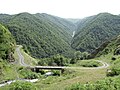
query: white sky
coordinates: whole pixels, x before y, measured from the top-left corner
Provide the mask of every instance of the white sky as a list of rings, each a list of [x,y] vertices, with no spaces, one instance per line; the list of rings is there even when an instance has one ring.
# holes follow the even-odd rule
[[[21,12],[38,13],[46,13],[61,17],[66,18],[82,18],[88,16],[94,15],[102,12],[108,12],[114,14],[120,14],[120,0],[0,0],[0,13],[13,14],[21,13]]]

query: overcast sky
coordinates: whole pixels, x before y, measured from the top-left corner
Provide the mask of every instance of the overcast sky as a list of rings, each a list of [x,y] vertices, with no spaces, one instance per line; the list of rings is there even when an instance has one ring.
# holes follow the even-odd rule
[[[103,12],[108,12],[114,14],[120,14],[120,0],[0,0],[0,13],[13,14],[21,13],[21,12],[38,13],[46,13],[61,17],[66,18],[81,18],[97,14]]]

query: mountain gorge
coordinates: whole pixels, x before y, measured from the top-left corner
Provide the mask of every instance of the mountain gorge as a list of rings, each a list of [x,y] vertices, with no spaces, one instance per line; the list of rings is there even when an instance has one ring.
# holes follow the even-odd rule
[[[93,90],[99,90],[103,89],[110,90],[120,90],[120,59],[120,15],[114,15],[107,13],[101,13],[97,15],[92,16],[81,19],[66,19],[51,15],[43,13],[32,14],[24,12],[26,13],[21,13],[13,15],[4,14],[0,14],[0,90],[9,90],[9,89],[13,90],[19,86],[20,90],[23,88],[28,89],[28,84],[32,89],[28,90],[33,90],[33,86],[35,86],[35,90],[59,90],[57,89],[64,90],[88,90],[86,89]],[[26,80],[30,81],[35,79],[36,83],[27,84]],[[21,83],[21,79],[23,82],[25,83]]]
[[[114,15],[107,13],[100,13],[100,14],[86,18],[80,21],[80,24],[79,22],[78,27],[75,35],[72,41],[72,44],[71,45],[74,49],[79,50],[83,52],[86,51],[91,53],[92,52],[100,46],[105,42],[112,39],[113,38],[114,38],[120,34],[120,16]]]
[[[23,13],[18,13],[20,14],[13,15],[1,14],[0,17],[0,22],[6,27],[7,27],[14,37],[16,41],[16,43],[24,46],[24,50],[31,55],[36,58],[43,58],[52,56],[57,54],[61,54],[65,56],[66,57],[73,57],[76,50],[79,51],[83,52],[86,51],[90,53],[91,53],[94,51],[107,41],[112,39],[116,37],[120,34],[120,16],[114,15],[107,13],[100,13],[100,14],[84,18],[85,19],[65,19],[58,17],[50,15],[44,13],[40,14],[40,13],[35,14]],[[75,35],[72,34],[74,33]]]
[[[21,14],[11,15],[1,15],[0,18],[0,22],[1,22],[6,25],[6,26],[10,31],[12,33],[16,40],[17,44],[23,45],[27,52],[31,54],[33,57],[38,58],[48,57],[57,54],[62,54],[68,57],[72,55],[74,51],[70,46],[72,38],[72,30],[76,29],[75,28],[75,25],[68,21],[64,19],[49,15],[45,14],[35,14],[23,13],[19,13]],[[8,18],[3,18],[6,17]]]

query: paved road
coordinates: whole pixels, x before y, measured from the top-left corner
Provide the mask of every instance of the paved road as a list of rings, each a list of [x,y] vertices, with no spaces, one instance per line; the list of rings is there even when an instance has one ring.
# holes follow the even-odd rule
[[[22,49],[22,46],[18,46],[16,50],[18,54],[19,58],[19,61],[20,65],[27,67],[27,66],[32,67],[45,68],[52,68],[50,69],[57,68],[66,68],[79,69],[100,69],[110,67],[108,66],[110,65],[105,62],[98,60],[93,60],[101,63],[102,63],[102,66],[96,67],[72,67],[58,66],[33,66],[27,65],[24,61],[24,56],[21,54],[20,49],[21,47]]]
[[[22,48],[22,46],[18,46],[16,49],[17,53],[19,57],[19,62],[21,66],[29,67],[27,66],[31,67],[35,67],[46,68],[62,68],[75,69],[100,69],[110,67],[108,66],[110,65],[105,62],[98,60],[94,60],[103,64],[101,65],[103,66],[95,67],[69,67],[59,66],[61,67],[57,66],[32,66],[28,65],[24,62],[24,58],[20,51],[20,48]],[[13,82],[17,81],[15,80],[10,80],[12,81],[8,81],[4,83],[0,84],[0,87],[10,84]],[[33,79],[31,80],[27,79],[21,79],[19,80],[31,82],[35,82],[39,79]]]
[[[25,66],[26,67],[30,65],[27,65],[24,61],[24,56],[21,54],[20,49],[21,47],[22,49],[22,46],[18,46],[16,49],[19,59],[19,62],[21,66]]]

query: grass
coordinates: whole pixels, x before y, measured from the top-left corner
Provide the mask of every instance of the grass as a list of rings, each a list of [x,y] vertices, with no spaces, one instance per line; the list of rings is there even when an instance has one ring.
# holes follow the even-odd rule
[[[18,78],[18,74],[16,69],[16,65],[13,65],[8,63],[4,61],[3,61],[1,62],[0,63],[1,68],[2,67],[1,71],[2,69],[0,77],[0,82],[2,82],[6,80],[12,80]]]
[[[67,70],[67,73],[65,73],[60,76],[52,76],[46,77],[42,76],[40,77],[38,82],[35,83],[36,86],[41,90],[63,90],[67,87],[78,82],[83,83],[83,84],[89,82],[91,82],[92,83],[101,79],[104,79],[106,76],[107,67],[106,69],[79,69],[77,66],[77,69],[71,69]],[[18,63],[13,65],[11,64],[6,64],[8,65],[6,69],[5,71],[4,69],[4,76],[0,75],[0,80],[13,79],[14,79],[18,78],[19,74],[17,72],[17,68],[21,67],[18,65],[19,59],[16,51],[14,54],[14,55],[17,62],[15,63]],[[21,52],[24,57],[25,61],[25,63],[29,64],[30,65],[34,65],[36,64],[36,60],[27,54],[25,53],[23,49],[21,49]],[[110,55],[112,54],[105,56],[101,56],[100,58],[92,59],[95,60],[101,60],[108,63],[111,63],[112,60],[110,60],[112,56]],[[79,66],[80,61],[79,63],[77,63]],[[86,62],[88,63],[87,60]],[[83,60],[82,62],[84,62]]]
[[[37,83],[35,83],[36,86],[42,90],[64,90],[66,87],[78,82],[82,83],[93,82],[97,81],[98,80],[102,79],[106,77],[106,71],[107,69],[90,70],[89,70],[76,69],[72,71],[74,71],[74,73],[66,75],[56,76],[51,76],[47,77],[47,78],[43,76]],[[21,49],[21,52],[24,57],[25,61],[25,63],[32,65],[36,64],[35,63],[35,59],[31,57],[22,50],[24,49]],[[106,58],[103,57],[99,58],[96,58],[96,60],[101,60],[102,58],[102,61],[108,62],[110,61],[110,57],[109,60],[107,56]],[[84,62],[83,60],[82,62]],[[79,64],[78,62],[77,64]]]
[[[14,53],[15,62],[11,63],[9,63],[6,61],[0,61],[0,67],[3,69],[0,69],[0,82],[2,82],[6,80],[11,80],[18,79],[20,75],[19,76],[18,69],[20,67],[21,67],[19,63],[19,58],[16,50]],[[35,63],[35,59],[31,57],[22,50],[24,49],[21,49],[21,52],[25,59],[25,63],[32,65],[36,64]],[[18,47],[17,45],[16,48]]]
[[[31,57],[31,56],[24,52],[24,51],[21,47],[20,51],[21,53],[24,57],[24,62],[29,65],[36,65],[37,64],[37,60]],[[14,54],[14,55],[16,62],[15,63],[20,66],[19,62],[19,58],[16,50]],[[17,45],[16,48],[20,46],[21,45]]]
[[[112,60],[110,59],[114,56],[113,55],[112,53],[108,53],[110,54],[99,56],[101,57],[96,58],[96,60],[100,60],[108,63],[109,64],[111,64]]]
[[[76,71],[71,74],[65,75],[63,75],[59,77],[58,76],[56,77],[57,76],[53,77],[55,76],[48,77],[44,79],[42,79],[35,84],[38,88],[42,88],[39,90],[64,90],[66,87],[78,82],[82,83],[93,82],[97,81],[98,80],[102,79],[106,77],[106,69],[92,70],[84,70],[78,69],[73,71]]]
[[[103,65],[101,63],[96,61],[93,59],[90,60],[78,60],[76,64],[72,64],[68,65],[71,66],[74,67],[72,66],[79,67],[98,67]]]
[[[21,53],[24,57],[24,62],[29,65],[36,65],[38,63],[36,62],[37,60],[33,58],[29,55],[26,53],[25,53],[23,49],[21,49]]]

